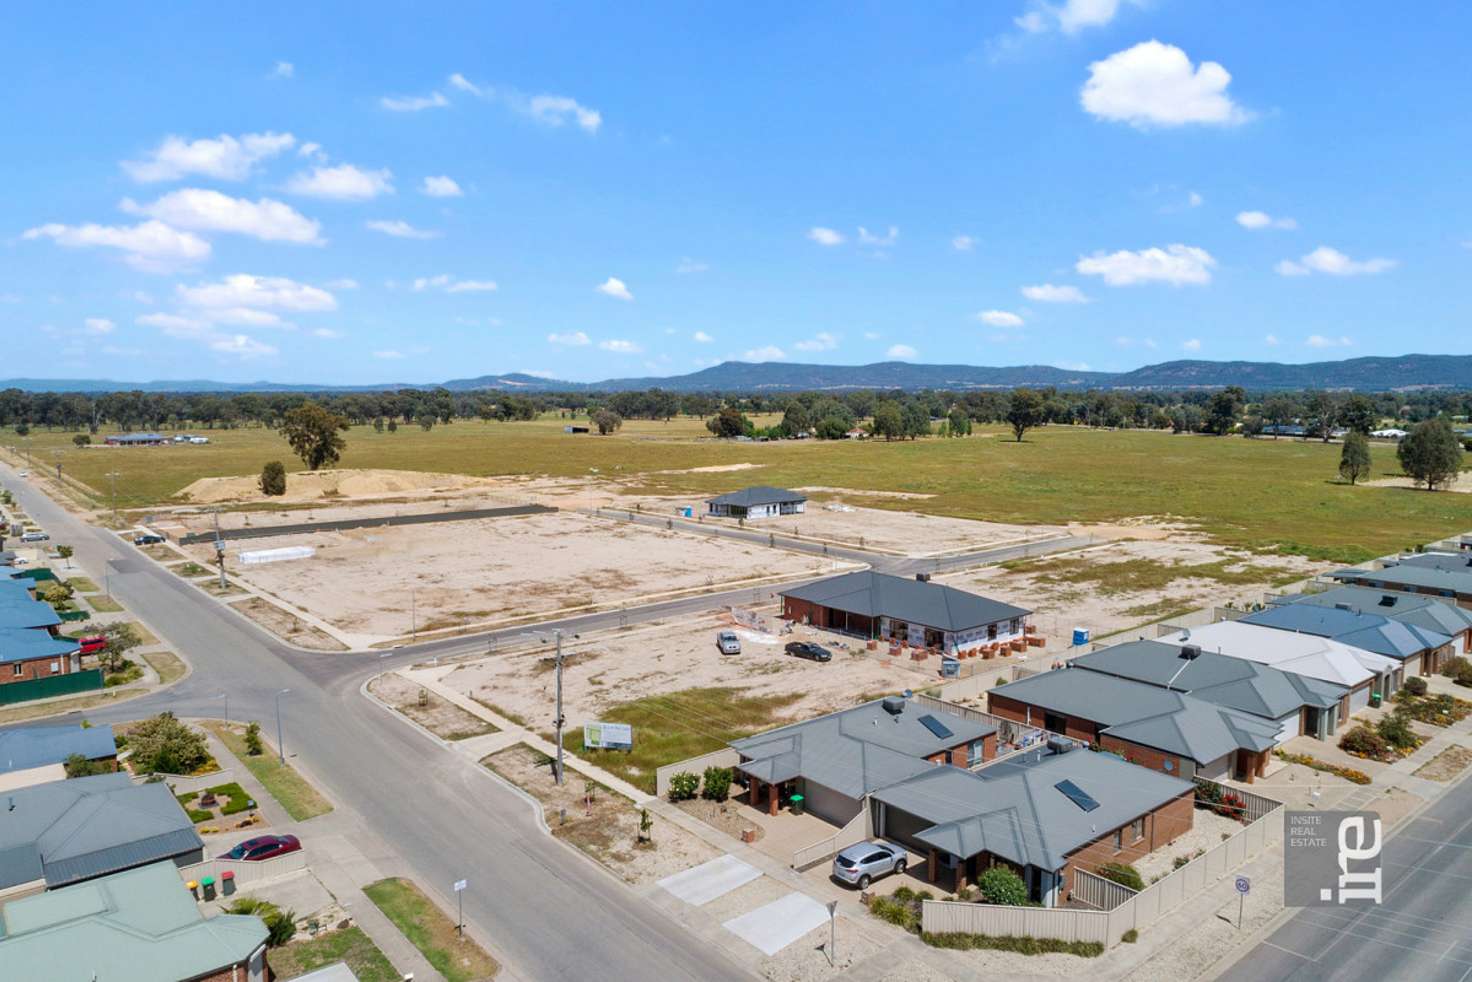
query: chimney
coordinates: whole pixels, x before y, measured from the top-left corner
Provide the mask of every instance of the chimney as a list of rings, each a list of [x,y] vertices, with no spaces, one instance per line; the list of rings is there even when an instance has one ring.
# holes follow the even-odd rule
[[[897,716],[903,713],[905,706],[905,699],[898,696],[888,696],[883,699],[882,704],[883,709],[891,715]]]
[[[927,572],[917,572],[915,575],[915,579],[920,582],[929,582],[931,579],[931,573]]]
[[[1200,645],[1194,644],[1182,644],[1179,657],[1185,660],[1195,660],[1201,655],[1202,651]]]

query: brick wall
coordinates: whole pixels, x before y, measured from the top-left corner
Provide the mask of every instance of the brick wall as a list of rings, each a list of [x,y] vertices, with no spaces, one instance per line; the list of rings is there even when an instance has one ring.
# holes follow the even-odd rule
[[[1032,706],[1019,700],[1001,695],[995,692],[988,692],[988,710],[991,714],[1019,722],[1028,723],[1028,712],[1030,708],[1030,725],[1040,727],[1044,726],[1045,712],[1041,707]],[[1098,725],[1093,721],[1065,715],[1065,727],[1062,734],[1077,739],[1093,742],[1097,740]]]
[[[1180,777],[1188,773],[1194,773],[1195,762],[1181,757],[1105,734],[1100,739],[1099,743],[1102,748],[1118,754],[1134,764]],[[1164,765],[1168,762],[1172,765],[1170,770]]]
[[[965,769],[969,766],[969,741],[925,758],[931,763],[945,763]],[[982,761],[988,761],[994,759],[996,755],[996,734],[989,734],[982,738]]]
[[[789,621],[802,622],[806,617],[812,625],[819,627],[826,627],[826,608],[810,602],[790,597],[783,597],[783,617]]]
[[[0,685],[51,677],[55,675],[69,674],[71,660],[66,656],[59,656],[14,663],[0,664]],[[49,668],[53,662],[59,663],[59,670],[54,673]],[[21,665],[21,674],[15,674],[15,664]]]
[[[187,982],[246,982],[249,978],[248,965],[245,961],[206,975],[194,977]],[[266,963],[264,978],[265,982],[272,982],[274,976],[269,967],[269,963]]]
[[[1113,862],[1131,864],[1149,853],[1164,847],[1192,828],[1194,816],[1194,791],[1186,791],[1180,796],[1145,815],[1144,834],[1139,840],[1133,840],[1128,822],[1124,826],[1123,849],[1116,849],[1114,829],[1068,856],[1068,862],[1065,867],[1063,888],[1066,894],[1072,890],[1074,869],[1081,868],[1096,873],[1103,864]]]

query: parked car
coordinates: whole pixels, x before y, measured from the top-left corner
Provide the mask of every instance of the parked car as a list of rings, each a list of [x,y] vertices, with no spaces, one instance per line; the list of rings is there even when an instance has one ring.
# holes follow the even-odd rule
[[[299,839],[293,835],[263,835],[240,842],[220,858],[235,861],[258,861],[268,859],[298,851],[302,848]]]
[[[48,533],[38,530],[33,530],[25,533],[20,537],[20,541],[25,542],[34,542],[49,541],[50,537]]]
[[[78,640],[80,647],[80,654],[87,655],[95,654],[104,650],[108,647],[108,640],[105,635],[82,636]]]
[[[833,876],[842,882],[856,885],[860,890],[867,889],[873,879],[892,873],[902,874],[908,865],[905,850],[890,843],[865,841],[848,847],[838,853],[833,862]]]
[[[165,542],[165,536],[154,533],[143,533],[134,537],[134,544],[139,546],[157,544]]]
[[[720,631],[717,637],[717,645],[722,654],[731,655],[741,653],[741,645],[740,640],[734,631]]]
[[[829,662],[832,658],[831,652],[825,648],[815,643],[799,641],[788,642],[785,648],[787,654],[819,662]]]
[[[29,477],[29,470],[22,470],[18,472],[18,477],[25,478]]]

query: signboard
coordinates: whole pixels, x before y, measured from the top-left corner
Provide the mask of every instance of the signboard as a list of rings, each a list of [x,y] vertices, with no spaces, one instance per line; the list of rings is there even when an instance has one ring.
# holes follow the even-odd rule
[[[1383,903],[1383,866],[1381,854],[1384,843],[1383,823],[1377,813],[1368,811],[1295,811],[1286,812],[1284,849],[1285,905],[1291,907],[1366,907]]]
[[[468,885],[468,881],[464,879],[455,881],[453,888],[454,892],[458,893],[464,891]]]
[[[631,750],[633,741],[632,726],[628,724],[601,722],[585,723],[583,745],[589,749],[612,749]]]
[[[1250,879],[1245,876],[1238,876],[1235,880],[1235,887],[1237,892],[1244,895],[1250,893]]]

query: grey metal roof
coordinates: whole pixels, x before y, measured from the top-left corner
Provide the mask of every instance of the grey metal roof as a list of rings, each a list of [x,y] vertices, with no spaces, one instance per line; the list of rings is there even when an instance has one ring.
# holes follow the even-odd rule
[[[252,916],[223,914],[206,919],[171,863],[163,862],[7,903],[3,910],[4,934],[0,941],[0,960],[6,978],[107,982],[152,982],[201,978],[248,960],[266,941],[267,930],[262,919]]]
[[[1403,563],[1378,570],[1348,569],[1336,571],[1328,575],[1342,582],[1356,583],[1373,587],[1380,584],[1387,584],[1393,587],[1410,587],[1439,590],[1449,595],[1472,596],[1472,570],[1463,571]]]
[[[708,504],[721,504],[748,507],[787,502],[799,502],[807,500],[805,495],[786,489],[769,486],[755,486],[720,495],[708,500]]]
[[[134,785],[127,773],[111,773],[36,785],[6,793],[6,810],[0,823],[0,850],[32,845],[39,854],[49,888],[162,859],[168,859],[200,849],[203,843],[189,818],[163,782]],[[0,880],[0,889],[22,881]]]
[[[800,777],[856,799],[877,788],[889,785],[935,766],[923,759],[949,748],[964,745],[996,732],[996,728],[952,713],[919,706],[908,700],[897,716],[883,709],[884,700],[876,700],[847,710],[793,724],[730,743],[748,762],[739,765],[742,771],[764,782],[775,783]],[[925,716],[933,716],[952,732],[950,737],[938,737],[920,721]]]
[[[1330,638],[1349,645],[1401,660],[1444,646],[1452,640],[1448,634],[1429,631],[1391,619],[1379,614],[1341,608],[1306,605],[1270,606],[1241,618],[1243,622]]]
[[[1371,612],[1424,629],[1453,636],[1457,633],[1472,630],[1472,611],[1432,596],[1372,589],[1368,587],[1345,585],[1310,594],[1283,595],[1270,598],[1273,605],[1299,604],[1331,608],[1344,603],[1363,612]]]
[[[71,654],[80,648],[75,640],[52,637],[45,629],[31,628],[0,628],[0,663],[43,658],[52,658]]]
[[[1305,706],[1328,709],[1339,702],[1344,688],[1261,664],[1202,650],[1194,659],[1183,659],[1181,646],[1146,640],[1118,644],[1071,660],[1071,666],[1186,692],[1194,697],[1264,718],[1277,719]]]
[[[1094,721],[1106,733],[1206,764],[1238,749],[1260,751],[1273,747],[1278,727],[1259,718],[1158,686],[1080,669],[1064,669],[1045,672],[989,691],[1046,710]]]
[[[72,754],[79,754],[88,759],[97,759],[114,756],[117,752],[113,731],[110,725],[84,727],[79,724],[67,726],[33,726],[0,731],[0,774],[63,762]]]
[[[917,838],[951,855],[965,858],[985,851],[1015,863],[1056,871],[1064,866],[1070,853],[1193,789],[1191,782],[1127,763],[1110,754],[1075,750],[1058,755],[1035,750],[975,772],[952,767],[939,767],[873,794],[876,800],[935,824],[917,834]],[[1087,812],[1056,786],[1067,780],[1099,804]]]
[[[864,570],[845,574],[783,591],[782,595],[863,616],[874,617],[884,616],[940,630],[963,631],[1027,615],[1028,610],[940,584]]]

